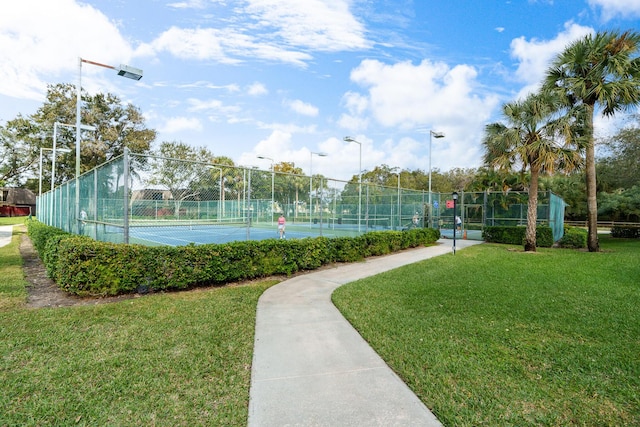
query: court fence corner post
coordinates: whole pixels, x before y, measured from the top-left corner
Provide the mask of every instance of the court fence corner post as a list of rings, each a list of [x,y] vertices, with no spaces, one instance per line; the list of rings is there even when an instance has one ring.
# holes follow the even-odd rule
[[[124,243],[129,244],[129,149],[125,146],[123,156],[123,171],[124,169],[123,184],[123,237]]]

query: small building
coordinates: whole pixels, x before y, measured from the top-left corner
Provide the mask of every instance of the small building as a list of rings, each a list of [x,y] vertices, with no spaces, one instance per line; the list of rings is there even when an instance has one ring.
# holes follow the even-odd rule
[[[154,200],[158,201],[167,200],[172,200],[173,198],[171,193],[169,190],[155,189],[144,189],[140,190],[135,190],[132,192],[131,201],[144,200]]]
[[[5,217],[36,215],[36,195],[29,189],[20,188],[0,187],[0,216]]]

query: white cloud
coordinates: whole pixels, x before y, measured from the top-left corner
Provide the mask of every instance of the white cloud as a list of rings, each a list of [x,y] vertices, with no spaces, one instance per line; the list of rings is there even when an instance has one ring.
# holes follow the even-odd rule
[[[432,63],[426,59],[416,66],[408,61],[390,65],[374,60],[364,60],[351,74],[351,80],[368,89],[368,108],[379,123],[387,127],[397,127],[408,129],[422,126],[432,123],[477,121],[487,117],[487,111],[492,109],[496,102],[496,98],[490,97],[483,98],[473,92],[477,73],[475,69],[467,65],[458,65],[452,68],[443,63]],[[357,109],[361,109],[364,102],[349,94],[349,99],[355,100]]]
[[[299,114],[311,117],[316,117],[319,112],[318,108],[312,105],[313,104],[306,103],[300,100],[293,100],[287,102],[288,107],[293,111]]]
[[[479,164],[480,139],[485,125],[492,115],[499,102],[499,96],[482,94],[477,79],[476,68],[463,64],[451,67],[444,63],[424,60],[417,65],[407,61],[389,65],[376,60],[365,60],[351,72],[351,79],[366,89],[368,93],[358,96],[348,92],[344,98],[348,113],[342,116],[339,123],[346,128],[357,129],[368,116],[384,127],[397,130],[414,131],[420,128],[434,128],[445,133],[448,137],[433,144],[433,158],[440,160],[434,166],[444,170],[454,166]],[[398,163],[390,166],[413,164],[426,170],[426,159],[403,149],[415,143],[404,139],[402,143],[386,142],[399,150],[399,156],[409,156],[403,160],[393,158]],[[390,164],[389,155],[379,158],[380,162]],[[415,142],[424,146],[424,140]],[[376,141],[375,147],[381,142]]]
[[[235,24],[222,28],[181,28],[174,26],[163,33],[150,43],[141,45],[136,52],[141,55],[153,55],[154,53],[166,51],[179,58],[198,60],[214,60],[224,64],[237,64],[250,59],[258,59],[285,63],[303,67],[313,58],[306,50],[335,52],[370,48],[371,43],[366,40],[364,26],[349,12],[349,2],[345,0],[334,0],[329,2],[321,0],[306,0],[302,2],[295,0],[247,0],[247,5],[243,8],[234,8],[235,16],[231,21]],[[179,8],[198,8],[202,6],[202,2],[193,0],[170,5]]]
[[[369,98],[362,94],[350,91],[343,96],[342,103],[348,112],[341,115],[338,121],[338,125],[342,128],[352,132],[358,132],[366,130],[369,124],[369,119],[364,115],[369,105]]]
[[[211,110],[219,110],[223,109],[223,105],[222,101],[213,99],[214,100],[208,100],[204,101],[199,99],[191,98],[186,101],[190,105],[189,110],[191,112],[199,112]]]
[[[183,29],[174,26],[163,33],[148,45],[144,45],[140,50],[149,54],[159,52],[166,51],[179,58],[195,60],[214,60],[223,64],[239,64],[245,59],[260,59],[288,63],[299,66],[306,66],[305,62],[312,57],[307,53],[284,49],[276,44],[261,42],[254,37],[237,31],[233,29],[226,29],[222,30],[211,28]]]
[[[166,120],[163,124],[158,130],[163,133],[177,133],[185,131],[198,131],[202,130],[202,124],[199,119],[190,117],[173,117]]]
[[[363,131],[367,129],[370,123],[367,117],[348,114],[342,114],[338,121],[338,125],[342,128],[349,131],[354,132],[358,132]]]
[[[207,81],[195,81],[195,82],[184,84],[177,85],[176,87],[180,89],[202,88],[214,90],[223,89],[231,93],[236,92],[240,90],[239,86],[237,84],[217,85]]]
[[[280,129],[275,129],[267,138],[261,141],[255,146],[254,151],[258,155],[263,155],[274,158],[276,163],[282,161],[277,158],[287,157],[287,153],[289,152],[290,148],[292,133],[286,130]],[[254,158],[253,154],[251,154]]]
[[[541,40],[535,39],[527,40],[523,37],[515,39],[511,42],[511,56],[516,59],[519,63],[518,67],[515,73],[516,78],[526,86],[520,91],[520,96],[524,96],[528,93],[535,91],[539,86],[549,66],[552,59],[572,42],[593,32],[592,28],[579,25],[571,22],[567,22],[564,27],[564,31],[560,33],[552,40]]]
[[[369,105],[369,101],[367,97],[355,92],[347,92],[343,97],[343,103],[346,109],[352,114],[361,114],[367,109]]]
[[[294,124],[272,123],[268,123],[258,122],[257,124],[258,128],[279,131],[289,134],[310,134],[315,133],[316,129],[316,125],[303,126],[299,126]]]
[[[164,32],[151,43],[152,51],[167,51],[178,58],[199,60],[206,59],[213,59],[222,63],[231,64],[240,62],[237,59],[229,58],[226,54],[222,46],[226,35],[218,29],[183,29],[176,27],[172,27]]]
[[[268,94],[268,90],[265,85],[261,83],[256,82],[252,84],[247,88],[247,93],[252,96],[259,96],[266,95]]]
[[[302,2],[298,0],[249,0],[246,12],[254,16],[261,28],[274,29],[275,34],[283,39],[286,44],[324,51],[336,51],[362,49],[370,47],[370,43],[364,37],[364,27],[349,11],[349,1],[343,0],[306,0]]]
[[[619,17],[623,19],[631,19],[640,17],[640,0],[588,0],[589,5],[594,8],[601,8],[602,19],[606,22],[614,18]]]
[[[188,111],[194,113],[202,113],[207,114],[208,119],[213,122],[217,122],[221,120],[225,120],[230,123],[233,122],[237,123],[242,120],[236,116],[241,112],[241,107],[230,105],[226,105],[221,101],[216,99],[204,100],[193,98],[189,98],[187,101],[188,106]]]
[[[205,0],[189,0],[185,1],[177,2],[173,3],[169,3],[167,6],[178,9],[202,9],[206,7],[207,1]]]
[[[131,46],[120,34],[116,24],[92,6],[69,0],[47,1],[23,0],[18,2],[4,2],[0,15],[0,94],[18,98],[43,100],[47,82],[42,76],[57,76],[58,81],[75,82],[77,76],[78,56],[98,62],[115,65],[128,61],[133,52]],[[105,71],[93,66],[85,66],[83,70],[83,78]]]

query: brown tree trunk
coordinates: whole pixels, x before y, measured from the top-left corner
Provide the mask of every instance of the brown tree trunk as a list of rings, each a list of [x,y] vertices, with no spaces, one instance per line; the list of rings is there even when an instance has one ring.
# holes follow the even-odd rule
[[[593,137],[593,118],[594,106],[588,106],[587,117],[587,123],[585,127],[588,133],[587,137],[588,141],[586,148],[585,164],[586,178],[587,202],[588,238],[587,244],[589,252],[599,252],[599,246],[597,224],[597,201],[595,149],[595,143]]]
[[[525,235],[524,250],[534,252],[536,251],[536,236],[537,216],[538,194],[538,187],[539,167],[531,165],[531,175],[529,189],[527,216],[527,223]]]

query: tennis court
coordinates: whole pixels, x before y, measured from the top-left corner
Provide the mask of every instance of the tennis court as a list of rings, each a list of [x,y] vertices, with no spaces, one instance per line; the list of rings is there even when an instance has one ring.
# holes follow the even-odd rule
[[[248,224],[240,220],[219,222],[192,220],[178,221],[174,220],[162,221],[143,221],[139,220],[129,223],[129,242],[151,246],[161,245],[180,246],[191,244],[219,244],[233,241],[279,239],[279,235],[276,223],[269,223],[259,222]],[[291,222],[286,224],[285,239],[300,239],[319,236],[330,237],[358,236],[358,227],[369,231],[379,231],[389,229],[385,221],[380,220],[376,221],[344,223],[327,219],[327,222]],[[88,221],[83,231],[87,235],[97,234],[104,236],[101,240],[120,242],[124,240],[124,227],[116,223],[94,224]]]
[[[139,226],[130,226],[129,233],[129,239],[131,243],[138,243],[148,245],[160,245],[181,246],[191,244],[208,244],[212,243],[219,244],[233,241],[252,240],[279,239],[278,227],[266,225],[253,225],[249,227],[245,224],[232,225],[219,225],[211,224],[209,225],[179,226],[163,226],[159,227]],[[285,235],[286,239],[298,239],[318,236],[317,230],[295,230],[288,226]]]
[[[276,221],[281,213],[286,217],[286,239],[298,239],[315,236],[338,237],[354,237],[370,231],[401,230],[415,226],[440,228],[445,236],[452,227],[453,213],[447,202],[451,195],[380,185],[376,183],[338,180],[322,177],[176,159],[130,153],[126,149],[124,154],[38,197],[38,219],[44,223],[72,233],[87,235],[99,241],[179,246],[189,244],[223,243],[239,240],[260,240],[278,238]],[[485,225],[521,225],[526,223],[526,208],[528,197],[526,193],[477,192],[461,194],[459,200],[460,216],[469,239]],[[541,223],[548,223],[554,229],[554,239],[560,239],[563,229],[564,201],[550,192],[541,192],[538,201],[538,218]]]

